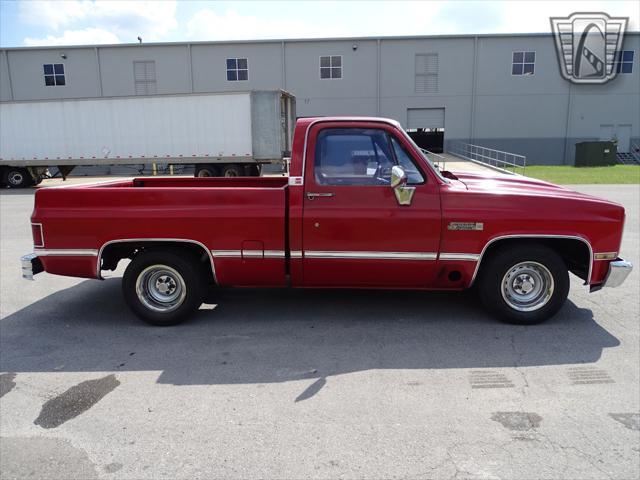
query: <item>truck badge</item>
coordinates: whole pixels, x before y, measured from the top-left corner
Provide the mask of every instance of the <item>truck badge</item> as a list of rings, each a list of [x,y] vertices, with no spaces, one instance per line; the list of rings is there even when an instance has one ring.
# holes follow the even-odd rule
[[[484,224],[476,222],[450,222],[448,225],[448,230],[458,231],[462,230],[469,231],[482,231],[484,228]]]

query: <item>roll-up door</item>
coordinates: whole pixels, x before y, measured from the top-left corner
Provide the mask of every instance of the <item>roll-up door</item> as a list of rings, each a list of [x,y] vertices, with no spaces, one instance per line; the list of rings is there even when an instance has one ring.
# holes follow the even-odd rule
[[[445,114],[445,108],[410,108],[408,111],[408,118],[407,127],[408,129],[429,128],[444,128]]]

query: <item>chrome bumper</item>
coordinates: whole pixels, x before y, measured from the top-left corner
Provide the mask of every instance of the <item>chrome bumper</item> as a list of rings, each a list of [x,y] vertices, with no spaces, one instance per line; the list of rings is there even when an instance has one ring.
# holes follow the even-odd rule
[[[22,278],[30,280],[34,280],[33,276],[44,271],[42,263],[38,256],[34,253],[30,253],[21,257],[22,273]]]
[[[618,258],[617,260],[613,261],[609,264],[609,269],[604,281],[603,287],[617,287],[621,285],[625,280],[634,267],[631,263]]]

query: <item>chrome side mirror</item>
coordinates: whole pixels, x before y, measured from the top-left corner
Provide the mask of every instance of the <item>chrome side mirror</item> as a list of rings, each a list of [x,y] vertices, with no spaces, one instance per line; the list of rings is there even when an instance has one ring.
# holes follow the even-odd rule
[[[393,188],[396,199],[399,205],[404,206],[411,205],[412,198],[416,187],[407,186],[408,178],[406,173],[402,167],[398,165],[392,167],[391,173],[390,186]]]
[[[395,189],[398,187],[402,187],[406,186],[407,182],[407,177],[406,173],[402,167],[398,165],[394,165],[391,170],[391,178],[390,183],[391,187]]]

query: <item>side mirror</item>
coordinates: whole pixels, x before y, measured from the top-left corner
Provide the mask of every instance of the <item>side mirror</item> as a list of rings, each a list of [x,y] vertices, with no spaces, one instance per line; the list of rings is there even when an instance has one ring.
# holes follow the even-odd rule
[[[400,166],[396,165],[392,167],[390,185],[392,187],[398,204],[402,206],[407,206],[411,205],[413,195],[415,192],[416,187],[412,186],[407,186],[408,179],[405,170]]]
[[[399,187],[404,187],[407,183],[407,177],[406,173],[402,167],[398,165],[393,165],[391,172],[391,177],[390,184],[391,188],[395,189]]]

